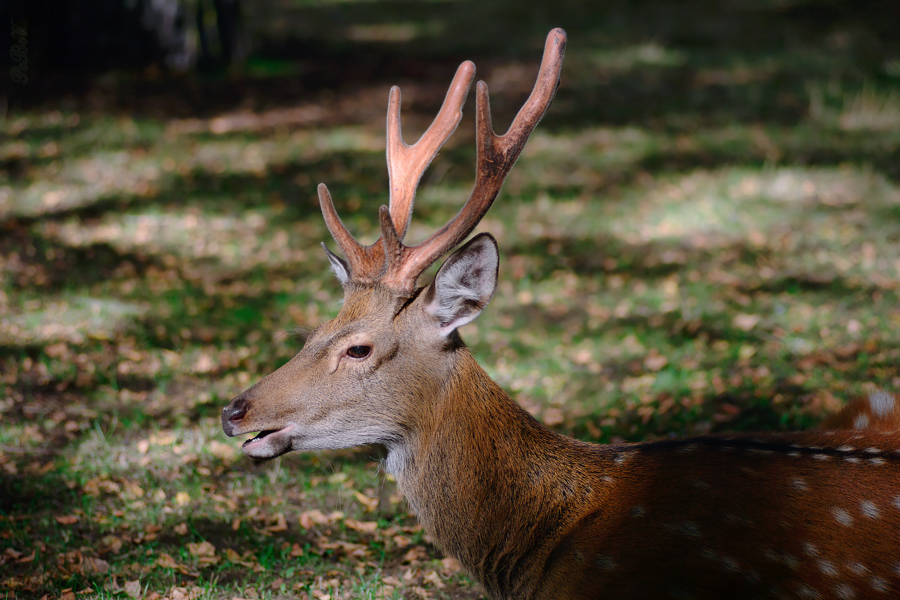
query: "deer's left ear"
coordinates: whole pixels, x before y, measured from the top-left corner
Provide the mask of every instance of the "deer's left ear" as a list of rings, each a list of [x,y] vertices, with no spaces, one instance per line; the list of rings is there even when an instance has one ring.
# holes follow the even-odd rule
[[[441,267],[429,289],[425,291],[425,311],[435,317],[439,324],[441,334],[447,336],[460,326],[469,322],[476,318],[489,302],[497,286],[498,277],[499,255],[496,240],[489,234],[483,233],[476,236],[449,257]]]

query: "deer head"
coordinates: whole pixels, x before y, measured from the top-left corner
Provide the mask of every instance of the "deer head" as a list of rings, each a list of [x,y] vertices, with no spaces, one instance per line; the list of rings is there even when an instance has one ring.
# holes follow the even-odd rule
[[[490,301],[497,284],[498,254],[496,242],[488,233],[476,236],[446,259],[430,286],[417,287],[417,279],[427,268],[467,237],[490,207],[529,136],[549,106],[558,84],[566,40],[565,32],[557,28],[549,34],[535,87],[504,136],[497,136],[492,127],[487,85],[482,81],[476,85],[477,170],[474,190],[457,217],[415,247],[402,243],[411,218],[416,188],[428,165],[459,124],[463,106],[476,69],[468,60],[459,67],[437,117],[418,142],[409,147],[402,139],[400,120],[400,89],[395,87],[390,90],[387,120],[387,162],[389,178],[389,205],[379,208],[380,237],[372,246],[361,245],[344,226],[323,183],[317,190],[326,225],[346,258],[335,255],[323,244],[333,270],[344,289],[344,304],[338,316],[314,330],[296,357],[233,400],[222,412],[223,429],[229,436],[261,432],[242,446],[245,453],[254,458],[272,458],[293,450],[334,449],[374,443],[397,446],[428,411],[426,398],[433,398],[453,375],[456,363],[448,357],[463,345],[456,329],[475,318]]]

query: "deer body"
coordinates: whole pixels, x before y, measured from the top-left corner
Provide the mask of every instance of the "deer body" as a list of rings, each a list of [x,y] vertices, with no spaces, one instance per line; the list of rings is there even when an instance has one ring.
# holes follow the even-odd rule
[[[299,355],[230,402],[221,417],[227,435],[262,432],[242,445],[246,455],[270,459],[289,451],[340,448],[377,443],[387,447],[386,464],[428,533],[478,579],[494,599],[795,598],[890,598],[900,594],[900,432],[861,430],[714,437],[602,446],[577,441],[549,431],[512,400],[474,360],[456,331],[483,311],[496,289],[499,257],[495,240],[485,233],[476,236],[447,259],[429,286],[416,286],[420,273],[469,234],[490,205],[529,134],[549,104],[557,83],[565,38],[561,30],[552,31],[534,92],[505,136],[496,136],[491,129],[486,86],[478,85],[479,166],[472,198],[452,222],[417,247],[402,245],[417,183],[430,160],[453,130],[474,71],[469,62],[461,66],[436,121],[415,146],[403,144],[399,129],[399,92],[391,92],[388,143],[391,202],[379,212],[382,238],[371,246],[361,246],[344,228],[323,185],[319,191],[324,216],[346,259],[327,253],[344,293],[344,304],[338,316],[313,331]]]

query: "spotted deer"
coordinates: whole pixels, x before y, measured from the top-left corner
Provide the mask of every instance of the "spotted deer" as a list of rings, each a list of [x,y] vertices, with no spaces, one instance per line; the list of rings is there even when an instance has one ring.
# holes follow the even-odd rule
[[[434,122],[415,145],[405,145],[401,133],[399,88],[390,91],[387,122],[388,205],[379,209],[381,239],[365,247],[345,228],[324,185],[317,188],[324,219],[344,258],[324,249],[345,296],[339,315],[312,331],[298,355],[231,401],[222,412],[223,429],[228,436],[259,433],[243,443],[243,452],[256,459],[270,459],[290,452],[380,444],[386,448],[385,470],[392,474],[424,528],[445,552],[457,558],[495,599],[877,598],[900,598],[900,434],[854,429],[809,432],[706,436],[628,444],[593,445],[552,432],[519,406],[476,362],[457,331],[486,308],[497,286],[499,255],[494,237],[481,232],[448,256],[429,285],[417,285],[421,273],[464,240],[488,210],[533,129],[548,108],[557,88],[567,36],[558,28],[549,34],[535,87],[505,135],[494,134],[486,83],[476,87],[477,171],[472,195],[455,218],[417,246],[404,245],[418,182],[436,153],[456,128],[475,71],[472,62],[462,63]]]
[[[843,429],[850,429],[884,431],[900,431],[900,399],[895,395],[879,389],[871,389],[867,395],[852,399],[839,411],[828,417],[823,421],[821,428],[826,430]]]

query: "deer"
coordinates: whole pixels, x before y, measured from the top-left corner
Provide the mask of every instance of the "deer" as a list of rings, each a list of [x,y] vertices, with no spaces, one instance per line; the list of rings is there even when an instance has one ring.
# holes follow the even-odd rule
[[[900,430],[900,399],[896,395],[877,388],[869,389],[868,394],[851,399],[842,409],[824,419],[819,428],[824,430],[849,429],[884,431],[888,432]]]
[[[476,84],[476,176],[471,196],[452,220],[416,246],[403,244],[420,178],[459,123],[476,68],[468,60],[459,67],[434,121],[414,145],[406,145],[401,134],[399,87],[390,89],[387,120],[388,205],[379,208],[380,239],[364,246],[344,227],[325,184],[318,185],[318,200],[328,229],[344,256],[338,256],[323,243],[330,267],[343,289],[343,303],[337,316],[314,329],[294,358],[230,401],[220,417],[227,436],[256,434],[241,445],[246,456],[265,461],[292,451],[315,451],[377,444],[387,449],[382,468],[394,478],[420,523],[442,551],[455,557],[493,599],[547,599],[896,598],[900,593],[900,433],[855,427],[791,433],[721,434],[630,443],[593,444],[567,437],[544,426],[505,392],[478,364],[458,332],[490,303],[498,282],[499,249],[494,236],[481,232],[462,244],[484,216],[556,92],[567,39],[562,29],[549,33],[534,88],[503,136],[493,131],[487,84]],[[423,271],[449,253],[431,282],[418,285]]]

